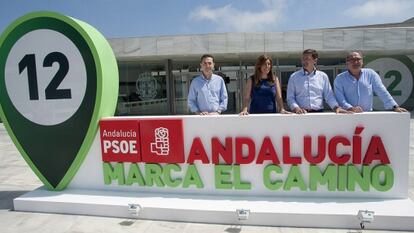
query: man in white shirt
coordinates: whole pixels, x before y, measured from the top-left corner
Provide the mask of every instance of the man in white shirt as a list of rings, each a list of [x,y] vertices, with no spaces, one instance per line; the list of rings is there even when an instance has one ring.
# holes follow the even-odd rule
[[[214,64],[214,59],[212,55],[206,54],[201,57],[200,63],[202,74],[193,79],[190,86],[187,102],[190,110],[192,112],[199,115],[211,115],[220,114],[227,109],[228,97],[226,87],[223,78],[217,75],[213,74]]]
[[[338,75],[334,82],[335,94],[338,101],[341,106],[349,111],[356,112],[373,111],[373,93],[377,94],[384,104],[384,108],[398,112],[407,112],[407,110],[398,106],[383,84],[379,75],[374,70],[367,68],[362,68],[363,64],[363,57],[361,52],[354,51],[347,54],[346,62],[348,70]]]
[[[340,107],[339,106],[336,100],[330,84],[328,76],[323,72],[316,69],[315,65],[317,64],[318,54],[314,49],[308,49],[303,51],[301,62],[302,62],[302,68],[291,75],[288,82],[287,93],[287,102],[290,108],[294,113],[301,114],[312,112],[323,112],[324,108],[324,99],[332,110],[338,113],[349,113]]]

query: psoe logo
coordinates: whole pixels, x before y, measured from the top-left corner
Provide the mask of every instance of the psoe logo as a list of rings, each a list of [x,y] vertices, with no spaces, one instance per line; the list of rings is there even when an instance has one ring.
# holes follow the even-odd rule
[[[169,144],[169,133],[168,129],[163,127],[158,127],[160,128],[156,128],[154,132],[155,142],[151,143],[151,152],[156,154],[159,155],[165,156],[169,154],[170,147]]]
[[[184,154],[184,145],[183,124],[181,119],[150,119],[146,120],[140,120],[140,128],[139,126],[141,143],[140,145],[142,160],[140,161],[147,163],[184,163],[185,159]]]

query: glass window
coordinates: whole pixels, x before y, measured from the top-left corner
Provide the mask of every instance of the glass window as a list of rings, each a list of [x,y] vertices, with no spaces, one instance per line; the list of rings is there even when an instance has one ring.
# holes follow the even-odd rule
[[[166,73],[164,64],[140,64],[132,62],[119,63],[119,74],[120,78],[118,102],[116,115],[163,115],[168,114],[167,101]]]
[[[228,96],[228,101],[227,110],[222,114],[232,114],[237,113],[238,98],[238,94],[240,89],[240,85],[238,81],[238,67],[220,67],[223,69],[220,71],[215,72],[215,73],[223,78],[225,83]]]
[[[190,114],[190,112],[187,106],[187,99],[189,87],[192,79],[193,78],[197,75],[197,72],[190,72],[187,70],[180,72],[173,72],[174,81],[175,87],[175,98],[174,102],[175,110],[176,114]]]
[[[286,69],[281,69],[281,78],[280,76],[281,82],[282,98],[284,102],[285,105],[287,106],[286,98],[287,94],[287,87],[290,76],[299,68],[284,68]]]
[[[201,74],[198,59],[188,60],[177,60],[171,59],[172,68],[171,72],[172,78],[167,87],[167,71],[165,62],[155,63],[149,63],[133,61],[119,61],[120,85],[116,115],[158,115],[177,114],[181,115],[190,114],[187,104],[187,99],[189,87],[192,79]],[[227,110],[223,114],[236,114],[241,110],[245,84],[247,80],[254,72],[255,59],[251,59],[233,60],[229,59],[222,61],[218,58],[215,67],[215,73],[222,76],[225,81],[229,98]],[[280,78],[283,100],[286,105],[286,93],[287,85],[290,75],[301,67],[299,59],[292,58],[277,59],[278,65],[273,67],[275,72]],[[335,77],[339,72],[346,69],[342,59],[334,58],[330,58],[322,60],[318,60],[318,68],[327,73],[332,84]],[[173,99],[168,100],[167,92],[172,94]],[[166,89],[170,88],[171,93]],[[273,61],[277,60],[273,57]]]

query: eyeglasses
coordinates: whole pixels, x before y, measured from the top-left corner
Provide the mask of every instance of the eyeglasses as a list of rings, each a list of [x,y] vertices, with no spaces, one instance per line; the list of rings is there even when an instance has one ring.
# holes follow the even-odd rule
[[[353,58],[348,58],[347,61],[354,62],[358,61],[358,62],[362,60],[363,59],[359,57],[355,57]]]

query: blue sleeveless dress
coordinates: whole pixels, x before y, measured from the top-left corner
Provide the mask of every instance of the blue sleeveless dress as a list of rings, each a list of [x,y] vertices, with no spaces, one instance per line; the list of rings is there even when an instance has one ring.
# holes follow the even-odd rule
[[[276,92],[276,85],[270,85],[267,80],[261,80],[259,86],[256,86],[252,76],[252,83],[251,100],[249,109],[249,113],[253,114],[266,113],[276,113],[277,109],[275,100]]]

